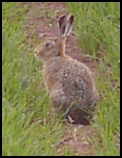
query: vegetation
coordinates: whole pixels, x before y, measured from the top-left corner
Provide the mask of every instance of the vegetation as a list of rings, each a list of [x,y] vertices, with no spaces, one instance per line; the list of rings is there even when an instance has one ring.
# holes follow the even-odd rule
[[[25,13],[28,12],[30,6],[28,4],[24,9],[21,3],[14,2],[12,3],[4,3],[2,5],[2,17],[3,21],[2,30],[2,42],[3,50],[2,63],[3,80],[2,95],[3,93],[2,100],[3,105],[2,110],[2,137],[3,143],[2,154],[11,156],[34,155],[55,155],[57,150],[51,145],[59,141],[61,133],[61,124],[55,115],[49,116],[50,113],[49,108],[49,102],[43,87],[39,81],[41,81],[42,76],[35,70],[38,62],[34,62],[34,55],[31,50],[28,43],[25,42],[26,38],[26,33],[24,30],[23,32],[26,19]],[[30,122],[33,123],[29,126]]]
[[[76,16],[74,33],[75,33],[83,50],[85,50],[88,55],[96,60],[98,66],[96,70],[96,75],[97,85],[99,90],[100,96],[100,101],[98,107],[98,113],[95,117],[96,122],[93,126],[98,130],[98,135],[95,140],[94,144],[96,155],[108,156],[113,155],[118,155],[118,148],[117,140],[119,139],[120,125],[119,118],[120,120],[119,95],[120,71],[120,66],[119,68],[120,60],[120,7],[118,3],[114,2],[95,2],[97,3],[89,2],[83,2],[77,3],[78,2],[68,3],[68,8],[70,13],[74,14]]]

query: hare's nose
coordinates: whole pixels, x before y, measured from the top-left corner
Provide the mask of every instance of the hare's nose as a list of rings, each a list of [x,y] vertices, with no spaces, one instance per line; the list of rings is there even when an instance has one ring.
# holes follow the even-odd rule
[[[35,48],[34,53],[35,58],[38,58],[37,53],[37,48],[36,50]]]
[[[37,50],[35,48],[34,53],[37,54]]]
[[[34,55],[37,60],[38,58],[38,57],[36,53]]]

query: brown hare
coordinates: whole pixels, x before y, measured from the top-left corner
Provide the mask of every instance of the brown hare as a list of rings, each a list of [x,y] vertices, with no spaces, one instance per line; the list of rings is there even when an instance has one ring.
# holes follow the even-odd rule
[[[93,109],[98,97],[97,91],[96,90],[92,73],[89,68],[85,65],[70,57],[65,54],[65,44],[66,38],[69,34],[71,31],[74,19],[74,15],[69,15],[68,17],[64,16],[60,17],[58,24],[59,26],[59,36],[55,39],[49,39],[45,42],[40,44],[35,50],[35,56],[40,59],[43,59],[44,63],[44,69],[43,71],[45,79],[45,85],[50,98],[52,104],[55,108],[57,112],[62,113],[64,118],[67,118],[74,123],[88,124],[88,120],[86,118],[91,115],[91,109]]]

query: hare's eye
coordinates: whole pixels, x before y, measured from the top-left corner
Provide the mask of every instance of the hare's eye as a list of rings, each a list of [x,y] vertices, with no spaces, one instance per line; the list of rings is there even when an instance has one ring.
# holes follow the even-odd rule
[[[47,47],[51,46],[50,45],[50,43],[48,42],[44,45]]]

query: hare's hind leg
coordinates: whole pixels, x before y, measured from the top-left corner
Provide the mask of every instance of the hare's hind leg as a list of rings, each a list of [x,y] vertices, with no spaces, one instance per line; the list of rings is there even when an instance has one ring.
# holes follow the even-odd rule
[[[56,90],[53,90],[50,94],[50,99],[52,104],[55,108],[59,108],[65,104],[67,99],[65,95],[64,96],[64,92],[60,89]]]

